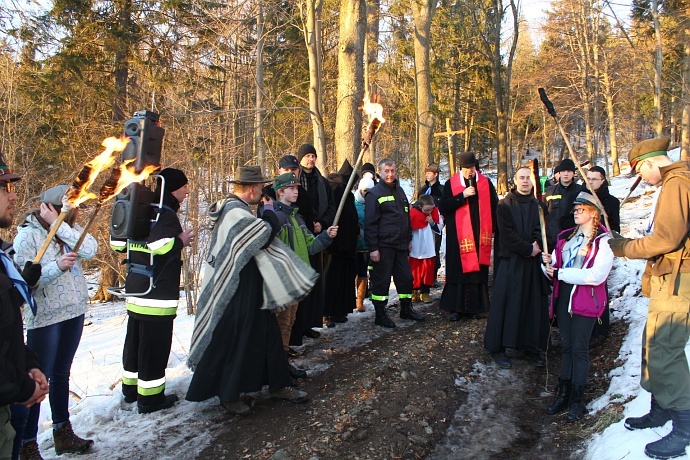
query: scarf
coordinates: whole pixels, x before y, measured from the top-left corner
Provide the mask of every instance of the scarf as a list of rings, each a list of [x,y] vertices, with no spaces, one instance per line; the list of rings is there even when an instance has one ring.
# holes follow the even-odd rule
[[[303,169],[299,177],[301,185],[308,193],[311,199],[312,194],[316,193],[318,198],[318,209],[314,208],[315,215],[314,222],[318,221],[323,216],[327,209],[328,205],[328,199],[325,186],[325,180],[318,169],[319,168],[314,167],[311,173],[308,173]],[[308,187],[309,177],[316,178],[316,190],[311,189]]]
[[[478,252],[474,236],[473,223],[471,219],[469,202],[457,209],[455,213],[456,228],[462,268],[463,273],[467,273],[479,271],[481,265],[490,265],[493,227],[488,179],[476,171],[476,194],[478,198],[479,214],[479,230],[480,239]],[[449,180],[453,196],[460,194],[466,189],[461,179],[461,173],[457,173]]]
[[[0,251],[0,257],[5,268],[8,277],[12,282],[14,286],[19,292],[31,309],[33,316],[37,316],[37,304],[28,285],[24,280],[17,268],[15,264],[4,251]]]
[[[192,371],[197,366],[210,342],[214,331],[239,286],[240,272],[253,256],[263,279],[263,304],[260,308],[275,312],[284,310],[286,306],[298,302],[306,297],[315,284],[319,276],[308,264],[304,262],[280,240],[274,239],[267,248],[261,249],[268,242],[271,235],[270,226],[264,221],[253,216],[247,204],[237,198],[232,197],[213,204],[208,212],[213,230],[209,252],[204,269],[204,276],[197,304],[197,310],[187,363]]]

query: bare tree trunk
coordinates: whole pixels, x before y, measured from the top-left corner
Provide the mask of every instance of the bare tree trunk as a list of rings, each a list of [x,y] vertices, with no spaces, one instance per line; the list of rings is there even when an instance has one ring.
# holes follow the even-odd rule
[[[612,166],[612,176],[618,176],[620,173],[620,168],[618,162],[617,140],[616,135],[617,127],[615,119],[614,97],[613,92],[612,85],[607,66],[606,65],[602,75],[602,80],[604,96],[606,107],[608,123],[609,140],[610,150],[610,158]],[[604,56],[604,61],[607,62],[606,56]]]
[[[653,23],[656,42],[654,67],[655,71],[654,78],[654,120],[653,129],[656,136],[659,137],[663,135],[663,117],[661,109],[661,98],[662,84],[661,80],[663,60],[661,28],[659,18],[659,4],[658,0],[652,0],[651,9]]]
[[[690,3],[686,3],[683,28],[684,44],[682,79],[682,102],[683,106],[681,124],[681,159],[685,161],[690,160]]]
[[[364,95],[364,44],[366,33],[366,5],[365,0],[342,0],[340,4],[340,16],[338,58],[338,80],[337,105],[335,131],[335,149],[337,166],[341,165],[347,158],[352,164],[361,147],[362,116],[360,108]]]
[[[299,4],[302,8],[302,16],[304,20],[304,34],[308,55],[310,80],[309,91],[310,118],[312,123],[313,133],[313,144],[317,153],[316,166],[325,173],[326,158],[325,141],[325,134],[323,124],[322,62],[321,22],[322,0],[306,0]]]
[[[380,0],[369,0],[367,3],[366,17],[367,15],[367,28],[365,46],[365,52],[366,58],[364,72],[364,89],[371,94],[376,93],[375,83],[371,79],[372,75],[376,75],[377,69],[379,45],[378,47],[380,26],[379,27],[380,7]],[[376,138],[374,138],[363,158],[363,162],[375,163],[376,155]]]
[[[264,22],[263,5],[259,1],[258,7],[256,33],[257,37],[256,54],[256,93],[255,108],[256,110],[254,122],[254,154],[260,166],[265,169],[266,165],[265,158],[265,148],[262,129],[262,125],[264,113],[264,105],[263,101],[264,95],[264,75],[263,58],[264,36]]]
[[[117,50],[115,51],[114,72],[115,93],[113,103],[112,121],[116,123],[124,121],[127,117],[126,107],[127,101],[127,84],[129,76],[129,70],[131,51],[129,45],[129,40],[121,40],[117,42]],[[120,33],[125,37],[129,37],[132,29],[132,0],[120,0],[117,2],[119,10],[119,23]]]
[[[420,169],[433,162],[433,154],[432,150],[435,118],[432,112],[433,98],[431,91],[431,85],[430,64],[429,60],[431,28],[432,20],[436,10],[437,2],[433,0],[411,0],[411,4],[414,21],[414,58],[416,90],[417,97],[416,104],[418,139],[417,137],[418,160],[415,185],[420,184]]]

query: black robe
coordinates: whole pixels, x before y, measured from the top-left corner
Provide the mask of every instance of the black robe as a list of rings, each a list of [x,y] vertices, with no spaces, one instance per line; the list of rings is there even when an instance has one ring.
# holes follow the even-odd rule
[[[519,349],[529,351],[546,350],[549,330],[548,307],[549,284],[541,271],[541,254],[531,258],[533,242],[537,241],[541,247],[541,235],[538,212],[539,203],[530,195],[521,195],[512,190],[497,206],[497,238],[499,242],[496,258],[500,259],[494,275],[493,292],[484,341],[485,348],[491,352],[502,352],[506,348]]]
[[[446,281],[440,302],[440,308],[446,311],[467,314],[477,314],[486,313],[489,309],[488,279],[489,265],[480,265],[480,270],[475,272],[463,273],[458,240],[455,214],[458,208],[468,205],[470,209],[470,217],[472,224],[475,241],[479,241],[479,208],[478,195],[465,199],[461,193],[453,197],[450,180],[443,186],[443,196],[439,205],[439,209],[444,218],[446,226]],[[494,186],[487,177],[490,198],[492,219],[495,229],[495,211],[498,199]],[[477,244],[477,252],[480,246]]]
[[[213,333],[211,341],[203,356],[196,367],[186,397],[190,401],[202,401],[218,395],[221,402],[238,402],[241,393],[260,391],[264,385],[268,385],[270,391],[276,391],[291,385],[292,381],[287,365],[287,357],[283,348],[281,334],[275,314],[268,310],[262,310],[264,280],[253,257],[240,272],[239,286]]]
[[[325,293],[324,316],[339,317],[346,316],[356,308],[356,300],[354,287],[356,275],[355,266],[355,257],[357,249],[357,241],[359,234],[358,214],[354,202],[354,197],[353,193],[348,193],[338,224],[338,234],[324,254],[324,265]],[[329,180],[335,202],[339,204],[344,192],[349,175],[331,174]]]

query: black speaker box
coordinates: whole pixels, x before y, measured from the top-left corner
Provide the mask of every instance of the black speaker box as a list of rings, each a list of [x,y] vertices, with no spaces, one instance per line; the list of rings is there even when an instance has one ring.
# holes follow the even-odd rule
[[[155,196],[154,192],[144,185],[137,183],[132,183],[125,188],[116,198],[112,209],[110,231],[112,237],[119,239],[125,239],[142,240],[147,238],[150,232],[153,207],[151,205],[154,200]]]

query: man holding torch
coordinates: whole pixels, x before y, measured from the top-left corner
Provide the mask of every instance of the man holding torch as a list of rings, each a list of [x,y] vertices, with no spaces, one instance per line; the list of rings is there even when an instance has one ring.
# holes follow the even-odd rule
[[[148,413],[172,407],[178,399],[176,394],[165,395],[165,372],[172,343],[173,323],[177,310],[182,264],[181,255],[183,248],[189,246],[194,236],[191,230],[183,230],[177,214],[181,204],[189,193],[188,180],[182,171],[172,168],[165,168],[159,174],[165,181],[159,181],[156,193],[156,201],[163,193],[163,205],[157,221],[151,229],[146,245],[130,244],[130,254],[133,262],[148,266],[150,254],[153,253],[153,288],[147,295],[126,297],[126,306],[129,316],[123,354],[123,367],[122,390],[126,403],[138,402],[139,413]],[[151,281],[147,275],[131,272],[126,276],[125,293],[146,292]],[[114,250],[125,250],[124,242],[116,246],[117,242],[111,241]]]

